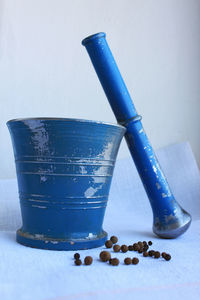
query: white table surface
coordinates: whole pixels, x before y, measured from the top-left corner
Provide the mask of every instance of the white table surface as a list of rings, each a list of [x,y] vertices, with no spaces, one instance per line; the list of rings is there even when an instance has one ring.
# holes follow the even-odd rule
[[[167,147],[158,151],[157,155],[177,200],[193,217],[192,225],[184,235],[174,240],[165,240],[157,238],[152,232],[152,213],[149,203],[131,159],[126,159],[117,161],[104,223],[104,229],[108,232],[109,236],[113,234],[119,236],[119,244],[131,244],[140,240],[153,240],[153,245],[151,249],[168,252],[172,255],[172,259],[168,262],[161,259],[145,258],[140,254],[133,252],[111,254],[120,259],[120,265],[115,267],[99,262],[98,257],[101,250],[106,247],[89,250],[78,251],[83,259],[87,255],[93,256],[95,262],[90,266],[74,267],[73,258],[74,251],[53,251],[28,248],[16,243],[15,238],[15,230],[21,226],[21,221],[16,180],[0,180],[0,299],[7,300],[14,299],[29,300],[101,299],[173,299],[200,299],[200,179],[199,172],[190,147],[186,142]],[[138,265],[127,266],[123,264],[123,258],[137,256],[140,260]]]

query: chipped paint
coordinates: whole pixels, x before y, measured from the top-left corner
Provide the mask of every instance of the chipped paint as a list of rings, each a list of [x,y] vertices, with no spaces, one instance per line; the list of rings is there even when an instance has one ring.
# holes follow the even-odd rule
[[[99,157],[104,157],[105,160],[109,160],[111,155],[111,153],[113,149],[113,141],[106,143],[104,147],[104,149],[102,153],[97,156]]]
[[[46,209],[47,207],[46,206],[32,205],[31,206],[33,207],[42,209]]]
[[[58,241],[56,241],[50,240],[50,243],[54,244],[58,244]]]
[[[157,182],[156,181],[156,186],[158,190],[161,189],[161,185]]]
[[[166,198],[167,196],[167,194],[163,193],[162,194],[162,198]]]
[[[40,176],[40,181],[42,182],[46,182],[47,181],[47,177],[45,176]]]
[[[45,236],[42,234],[35,234],[34,236],[39,239],[43,239]]]
[[[86,167],[82,166],[80,166],[80,173],[83,174],[88,174]]]
[[[88,233],[90,234],[85,238],[88,239],[93,239],[97,237],[98,236],[92,233]]]
[[[87,188],[87,189],[84,194],[84,195],[86,198],[94,196],[94,195],[96,192],[98,190],[92,187],[91,187]]]
[[[153,170],[157,175],[157,167],[156,169],[155,165],[153,165]]]

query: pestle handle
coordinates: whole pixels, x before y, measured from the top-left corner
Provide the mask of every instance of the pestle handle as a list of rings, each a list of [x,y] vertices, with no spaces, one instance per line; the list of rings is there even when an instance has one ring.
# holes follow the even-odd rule
[[[122,77],[109,47],[105,38],[106,36],[104,32],[90,36],[82,41],[82,43],[86,48],[97,74],[106,95],[114,113],[118,122],[123,124],[123,122],[132,118],[138,115],[134,106],[127,88]]]

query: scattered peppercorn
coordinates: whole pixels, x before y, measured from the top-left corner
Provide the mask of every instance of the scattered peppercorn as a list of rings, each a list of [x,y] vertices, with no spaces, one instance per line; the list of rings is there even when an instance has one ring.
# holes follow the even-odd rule
[[[114,257],[111,261],[111,265],[116,266],[120,265],[119,264],[119,259],[115,258]]]
[[[143,249],[141,247],[138,251],[138,253],[142,253],[143,251]]]
[[[114,253],[115,252],[119,252],[121,248],[121,246],[116,244],[116,245],[113,246]]]
[[[148,245],[151,246],[153,244],[152,241],[148,241]]]
[[[132,259],[132,264],[136,265],[137,264],[139,263],[139,259],[135,257]]]
[[[75,253],[74,255],[74,259],[79,259],[80,258],[80,254],[79,253]]]
[[[138,247],[140,246],[136,243],[133,244],[133,249],[134,251],[138,251],[140,247]]]
[[[143,243],[140,241],[139,240],[138,244],[141,249],[143,247]]]
[[[113,263],[112,262],[112,258],[109,259],[109,264]]]
[[[170,254],[166,254],[164,257],[165,260],[168,261],[171,259],[171,255]]]
[[[143,244],[144,246],[148,244],[147,243],[146,241],[143,241]]]
[[[101,261],[106,262],[111,258],[111,254],[107,251],[103,251],[100,253],[100,257]]]
[[[164,258],[165,257],[167,253],[166,252],[162,252],[161,256]]]
[[[106,248],[112,248],[113,244],[111,240],[107,240],[105,243]]]
[[[149,256],[148,252],[146,251],[144,251],[143,254],[144,258],[145,257]]]
[[[154,258],[160,258],[160,252],[159,251],[155,251],[154,256]]]
[[[133,245],[129,245],[128,248],[129,251],[133,251]]]
[[[154,254],[156,252],[154,250],[150,250],[148,253],[151,258]]]
[[[126,253],[128,250],[128,246],[126,245],[122,245],[121,247],[121,251],[124,253]]]
[[[150,248],[149,247],[148,245],[144,245],[143,250],[146,251]]]
[[[90,256],[86,256],[84,260],[85,265],[91,265],[93,261],[93,258]]]
[[[130,265],[132,263],[132,259],[128,257],[124,259],[124,263],[127,265]]]
[[[111,240],[113,244],[116,244],[118,242],[118,238],[115,236],[111,236],[110,240]]]
[[[75,265],[80,266],[82,263],[83,262],[79,259],[77,259],[74,261]]]

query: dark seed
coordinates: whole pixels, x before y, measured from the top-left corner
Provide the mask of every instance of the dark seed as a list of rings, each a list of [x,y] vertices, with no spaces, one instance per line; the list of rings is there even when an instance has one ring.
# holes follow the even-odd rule
[[[144,251],[143,254],[144,258],[145,257],[149,256],[148,252],[146,251]]]
[[[166,254],[164,257],[165,260],[168,261],[171,259],[171,255],[170,254]]]
[[[111,265],[116,266],[120,265],[119,264],[119,259],[115,258],[114,257],[111,261]]]
[[[138,244],[141,249],[143,247],[143,243],[140,241],[139,240]]]
[[[129,245],[128,248],[129,251],[133,251],[134,250],[132,245]]]
[[[144,245],[143,250],[146,251],[150,248],[149,247],[148,245]]]
[[[100,257],[101,261],[105,262],[109,261],[110,257],[111,259],[111,254],[107,251],[103,251],[100,253]]]
[[[105,243],[106,248],[112,248],[113,244],[111,240],[107,240]]]
[[[109,260],[109,264],[113,263],[112,262],[112,258],[110,259]]]
[[[147,243],[146,241],[143,241],[143,244],[144,246],[148,244]]]
[[[140,247],[138,247],[140,246],[136,243],[133,244],[133,249],[134,251],[138,251]]]
[[[111,236],[110,240],[111,240],[113,244],[116,244],[118,242],[118,238],[115,236]]]
[[[91,265],[93,261],[93,258],[90,256],[86,256],[84,260],[85,265]]]
[[[114,252],[119,252],[121,248],[121,246],[119,245],[114,245],[113,248]]]
[[[77,259],[74,261],[75,265],[80,266],[82,263],[83,262],[79,259]]]
[[[160,252],[159,251],[155,251],[154,256],[154,258],[160,258]]]
[[[128,246],[126,245],[122,245],[121,247],[121,251],[124,253],[126,253],[128,250]]]
[[[132,263],[132,259],[128,257],[124,259],[124,263],[127,265],[130,265]]]
[[[74,255],[74,259],[79,259],[80,258],[80,254],[79,253],[75,253]]]
[[[136,265],[137,264],[139,263],[139,259],[135,257],[132,259],[132,264]]]
[[[161,255],[164,259],[167,253],[163,252],[162,253]]]
[[[154,250],[150,250],[148,253],[151,258],[154,254],[156,252]]]
[[[138,253],[142,253],[143,251],[143,249],[141,247],[138,251]]]
[[[148,241],[148,245],[151,246],[153,244],[152,241]]]

